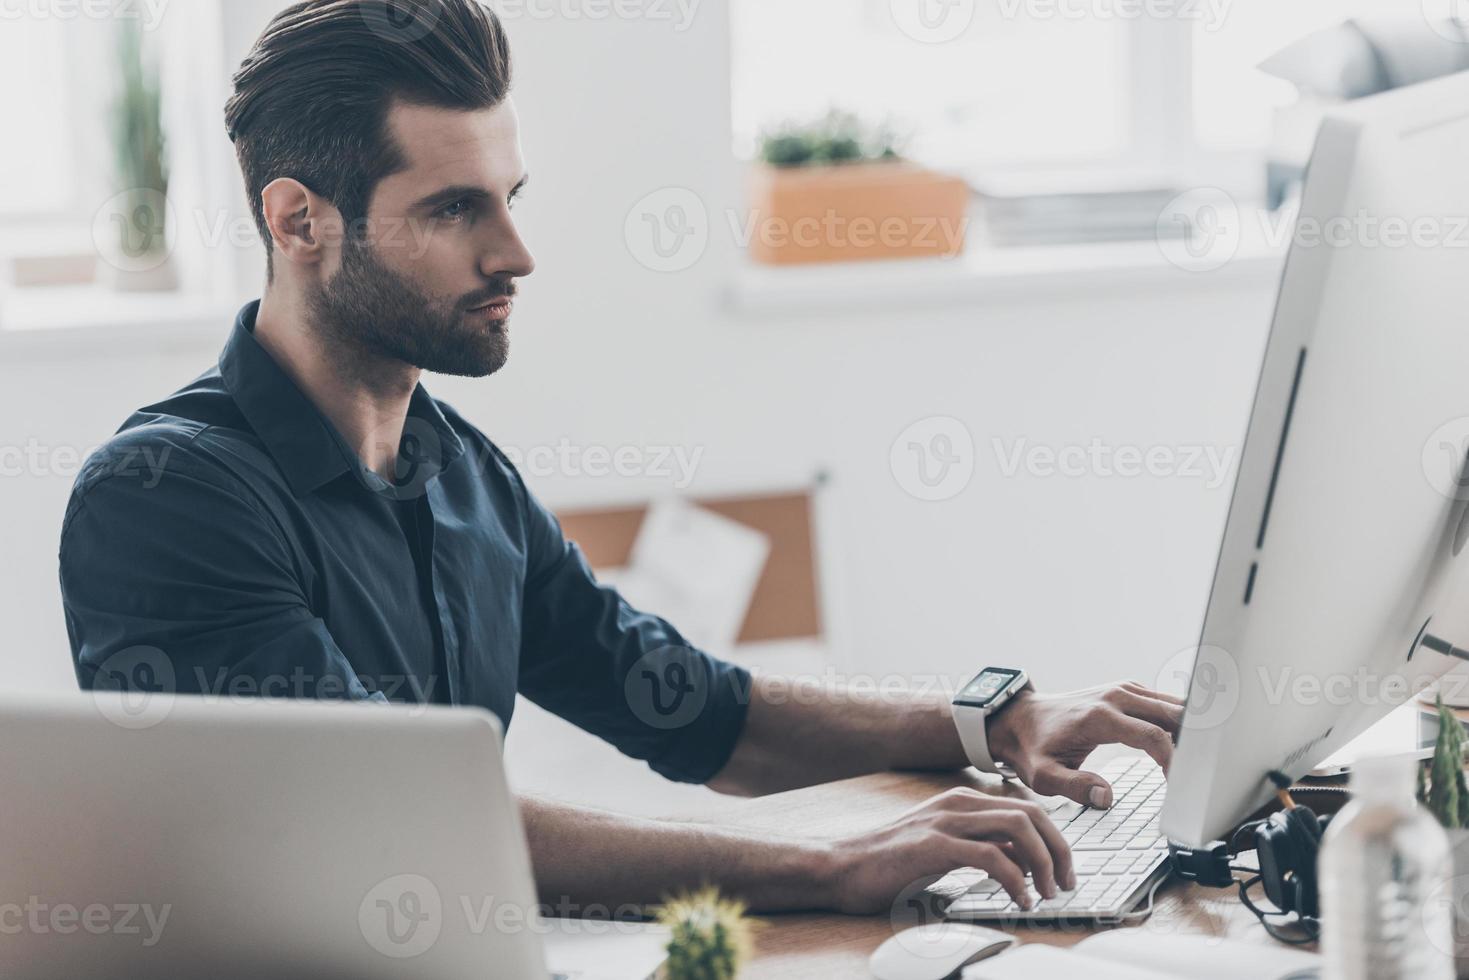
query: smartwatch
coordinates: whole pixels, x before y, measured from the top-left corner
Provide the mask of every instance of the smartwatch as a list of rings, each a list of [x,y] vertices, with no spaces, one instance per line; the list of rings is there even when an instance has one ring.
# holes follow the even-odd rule
[[[952,701],[952,713],[961,742],[971,763],[979,770],[1012,778],[1015,771],[993,759],[989,750],[986,727],[988,719],[1030,683],[1025,671],[1017,668],[987,667],[961,689]]]

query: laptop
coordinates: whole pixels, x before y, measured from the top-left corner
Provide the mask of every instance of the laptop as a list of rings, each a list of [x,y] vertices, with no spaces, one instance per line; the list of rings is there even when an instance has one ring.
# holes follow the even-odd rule
[[[0,828],[0,975],[10,980],[59,977],[380,978],[573,978],[577,980],[646,980],[662,967],[666,937],[657,927],[628,923],[542,920],[525,837],[502,764],[502,730],[494,715],[478,709],[300,701],[244,700],[101,692],[0,701]],[[547,959],[548,946],[570,963],[564,968]]]

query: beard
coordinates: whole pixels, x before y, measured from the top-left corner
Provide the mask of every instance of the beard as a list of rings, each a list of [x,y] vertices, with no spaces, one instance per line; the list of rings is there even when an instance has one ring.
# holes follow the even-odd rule
[[[479,326],[466,319],[469,310],[515,292],[514,283],[507,279],[458,299],[447,300],[425,293],[416,281],[385,266],[365,243],[348,241],[344,246],[341,269],[322,286],[309,294],[307,304],[313,326],[337,351],[354,352],[363,363],[386,359],[399,361],[429,372],[468,377],[485,377],[498,371],[508,360],[509,340],[506,322],[492,322],[490,326]]]

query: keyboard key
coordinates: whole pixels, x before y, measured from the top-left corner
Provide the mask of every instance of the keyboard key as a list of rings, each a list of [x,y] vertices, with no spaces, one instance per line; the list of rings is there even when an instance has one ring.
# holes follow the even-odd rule
[[[954,914],[963,914],[977,912],[999,912],[1014,904],[1007,896],[992,897],[988,896],[963,896],[948,907],[948,912]]]
[[[1122,841],[1112,841],[1104,839],[1089,841],[1078,841],[1072,844],[1073,851],[1115,851],[1122,850],[1124,846]]]
[[[1073,801],[1068,800],[1048,813],[1049,818],[1060,827],[1069,823],[1082,813],[1085,808]]]

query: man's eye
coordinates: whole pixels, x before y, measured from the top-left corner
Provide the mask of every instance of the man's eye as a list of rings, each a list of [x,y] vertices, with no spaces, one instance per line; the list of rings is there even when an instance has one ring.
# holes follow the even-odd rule
[[[440,216],[450,220],[457,220],[468,217],[472,214],[472,206],[466,201],[456,201],[440,209]]]

